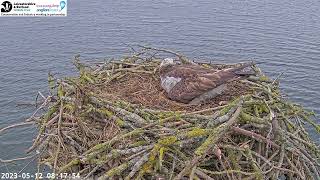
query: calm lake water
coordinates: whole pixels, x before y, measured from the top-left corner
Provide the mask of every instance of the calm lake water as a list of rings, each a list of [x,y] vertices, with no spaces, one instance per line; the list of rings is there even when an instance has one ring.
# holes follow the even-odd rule
[[[285,73],[281,82],[282,88],[291,100],[301,104],[319,114],[320,90],[320,0],[271,0],[267,1],[229,0],[219,0],[215,1],[205,0],[192,1],[188,0],[164,0],[156,2],[142,0],[124,1],[126,0],[108,1],[96,0],[98,1],[69,1],[68,10],[68,17],[63,18],[0,18],[0,128],[13,123],[21,122],[31,114],[34,109],[29,107],[16,106],[19,102],[33,101],[38,91],[47,93],[47,74],[50,70],[60,76],[72,75],[76,72],[71,63],[72,56],[79,53],[85,59],[95,59],[107,57],[118,57],[129,50],[125,44],[141,44],[176,50],[192,58],[199,59],[209,59],[225,63],[237,62],[249,59],[264,63],[259,66],[269,75],[275,78],[281,71]],[[0,136],[0,158],[7,159],[19,156],[25,156],[24,152],[31,143],[35,133],[34,128],[28,127],[14,130]],[[22,169],[29,160],[17,165],[5,165],[0,163],[0,172],[16,172]],[[35,164],[31,162],[23,172],[33,172]],[[320,142],[319,135],[311,132],[314,139]]]

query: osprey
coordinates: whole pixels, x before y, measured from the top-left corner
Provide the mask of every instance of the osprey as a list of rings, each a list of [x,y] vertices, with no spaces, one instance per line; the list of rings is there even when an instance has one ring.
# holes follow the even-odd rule
[[[243,69],[252,65],[252,63],[247,63],[243,64],[239,67],[231,68],[220,70],[209,69],[196,64],[175,64],[173,59],[169,58],[165,58],[161,63],[159,69],[161,81],[161,87],[167,92],[167,96],[171,99],[178,102],[187,103],[193,100],[193,99],[230,81],[237,79],[242,75],[248,75],[253,73],[241,72]]]

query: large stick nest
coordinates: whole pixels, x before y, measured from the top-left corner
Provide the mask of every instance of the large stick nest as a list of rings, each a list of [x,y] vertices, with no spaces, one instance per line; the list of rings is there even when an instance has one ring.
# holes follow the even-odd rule
[[[36,112],[30,119],[38,124],[39,133],[29,151],[36,150],[40,152],[39,165],[48,165],[55,173],[79,173],[82,178],[117,179],[155,179],[159,178],[170,179],[269,179],[287,178],[292,179],[320,179],[320,152],[319,148],[310,138],[304,127],[305,123],[311,124],[319,131],[320,127],[311,120],[313,114],[305,110],[300,106],[282,98],[277,83],[264,76],[258,67],[254,66],[257,75],[244,80],[231,82],[227,84],[228,90],[214,99],[200,105],[187,105],[168,100],[159,85],[158,67],[161,59],[161,53],[168,53],[176,55],[182,63],[191,63],[182,55],[166,50],[143,47],[140,51],[117,61],[108,61],[90,66],[79,63],[79,57],[75,57],[74,63],[79,70],[79,76],[60,79],[54,79],[49,75],[49,83],[52,95],[48,96],[40,108],[46,112],[38,117]],[[237,65],[209,64],[199,64],[208,68],[221,69]]]

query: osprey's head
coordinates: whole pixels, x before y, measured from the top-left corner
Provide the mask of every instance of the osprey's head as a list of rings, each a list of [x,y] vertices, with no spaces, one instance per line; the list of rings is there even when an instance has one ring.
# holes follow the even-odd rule
[[[162,61],[160,65],[160,69],[161,68],[168,66],[176,64],[174,63],[174,59],[170,58],[166,58],[163,60]]]

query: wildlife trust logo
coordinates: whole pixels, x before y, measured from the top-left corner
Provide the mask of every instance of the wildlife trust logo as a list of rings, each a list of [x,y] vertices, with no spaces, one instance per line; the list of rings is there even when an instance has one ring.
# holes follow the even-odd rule
[[[67,16],[67,4],[68,6],[67,0],[0,0],[1,10],[0,17],[13,16],[22,16],[26,17],[35,16],[47,17],[58,16]]]
[[[12,9],[12,3],[8,1],[6,1],[2,2],[1,6],[2,4],[1,12],[10,12]]]

